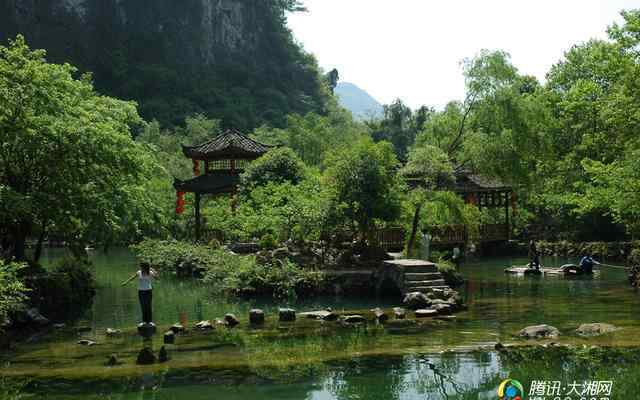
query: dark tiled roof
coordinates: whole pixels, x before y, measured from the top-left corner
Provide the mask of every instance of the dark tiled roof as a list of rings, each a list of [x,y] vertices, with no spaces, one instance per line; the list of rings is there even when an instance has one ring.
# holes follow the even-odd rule
[[[496,178],[492,178],[468,171],[456,172],[456,178],[455,191],[460,192],[494,191],[512,190],[511,188]]]
[[[178,191],[190,193],[211,194],[215,194],[230,193],[240,182],[240,177],[236,174],[230,174],[226,172],[222,172],[218,173],[211,173],[199,176],[190,180],[184,181],[177,179],[174,180],[174,188]]]
[[[460,171],[455,173],[455,185],[440,185],[437,187],[441,190],[449,190],[461,193],[488,192],[503,191],[509,191],[513,189],[497,179],[489,177],[468,171]],[[422,179],[414,177],[407,177],[406,181],[410,187],[414,188],[424,185]]]
[[[202,160],[237,159],[255,159],[266,153],[272,147],[253,140],[238,131],[233,129],[229,129],[213,139],[197,146],[183,146],[183,153],[188,157],[193,159]]]

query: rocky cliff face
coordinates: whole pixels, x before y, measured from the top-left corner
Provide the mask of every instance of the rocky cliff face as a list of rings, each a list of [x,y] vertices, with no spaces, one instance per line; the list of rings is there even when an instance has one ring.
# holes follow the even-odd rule
[[[68,62],[93,73],[97,89],[106,94],[139,102],[142,115],[148,119],[155,118],[166,124],[180,123],[186,115],[202,113],[222,120],[225,125],[247,130],[265,122],[275,126],[283,125],[289,112],[307,112],[322,109],[324,92],[318,80],[316,62],[297,46],[286,26],[281,0],[0,0],[0,45],[20,33],[24,35],[32,48],[44,48],[52,62]]]
[[[2,12],[0,16],[0,36],[2,40],[22,32],[33,46],[47,48],[53,57],[74,59],[78,50],[84,54],[108,51],[133,41],[141,43],[142,47],[154,48],[162,59],[187,64],[213,64],[218,59],[236,51],[248,52],[255,51],[260,45],[261,31],[265,28],[261,23],[270,24],[268,1],[225,0],[0,0]],[[161,61],[151,57],[148,61]]]

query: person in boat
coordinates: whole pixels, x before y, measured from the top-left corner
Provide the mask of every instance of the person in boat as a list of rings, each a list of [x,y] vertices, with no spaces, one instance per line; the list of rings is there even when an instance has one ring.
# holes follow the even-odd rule
[[[593,265],[595,264],[599,264],[598,262],[594,260],[591,254],[589,254],[585,256],[580,260],[579,266],[583,273],[587,273],[589,274],[593,273]]]
[[[540,268],[540,264],[539,253],[538,251],[534,240],[531,240],[529,244],[529,256],[531,260],[530,265],[529,263],[530,268],[534,268],[537,270],[541,269]]]
[[[142,313],[142,324],[153,325],[152,310],[152,282],[158,275],[156,271],[146,262],[140,262],[140,269],[128,279],[122,283],[122,287],[126,285],[137,278],[138,284],[138,295]]]

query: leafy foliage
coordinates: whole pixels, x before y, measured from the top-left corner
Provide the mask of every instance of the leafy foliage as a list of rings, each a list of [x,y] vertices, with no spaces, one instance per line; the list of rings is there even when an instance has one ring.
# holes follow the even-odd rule
[[[287,260],[274,260],[266,265],[258,264],[254,256],[239,256],[218,248],[172,241],[146,240],[132,247],[141,259],[151,263],[157,269],[165,273],[176,273],[180,275],[187,275],[195,273],[203,277],[204,282],[208,284],[214,293],[234,295],[254,294],[271,295],[282,298],[294,296],[298,293],[307,293],[320,288],[324,281],[324,275],[317,271],[302,268]]]
[[[24,265],[16,263],[9,263],[0,259],[0,321],[4,322],[12,312],[16,311],[23,306],[27,298],[28,290],[27,288],[20,279],[19,274]]]
[[[142,125],[134,104],[98,95],[94,90],[88,76],[79,80],[74,78],[76,70],[68,64],[58,65],[46,63],[44,51],[30,51],[23,38],[19,36],[9,47],[0,47],[0,137],[2,145],[0,149],[0,222],[3,246],[8,255],[24,259],[24,241],[27,235],[39,230],[62,237],[84,249],[82,244],[92,240],[108,243],[152,232],[165,224],[158,217],[154,192],[148,190],[147,181],[153,178],[157,166],[145,150],[133,141],[130,133]]]
[[[241,187],[246,190],[271,183],[277,184],[287,182],[294,184],[298,184],[304,178],[305,172],[305,165],[295,153],[289,148],[284,147],[272,150],[252,163],[241,176]]]
[[[349,224],[353,224],[365,239],[374,227],[376,220],[387,221],[392,221],[398,217],[400,212],[400,200],[403,189],[396,173],[397,161],[391,145],[385,142],[374,143],[370,140],[363,140],[352,147],[339,150],[329,155],[326,162],[327,168],[323,177],[329,189],[334,212],[339,210]]]
[[[350,146],[366,135],[367,131],[364,126],[355,122],[349,112],[338,107],[334,100],[328,103],[327,115],[323,116],[316,113],[309,113],[303,116],[299,115],[288,115],[286,129],[273,129],[267,126],[263,126],[254,132],[254,136],[257,140],[267,144],[286,146],[294,150],[307,165],[321,167],[327,153],[341,147]]]

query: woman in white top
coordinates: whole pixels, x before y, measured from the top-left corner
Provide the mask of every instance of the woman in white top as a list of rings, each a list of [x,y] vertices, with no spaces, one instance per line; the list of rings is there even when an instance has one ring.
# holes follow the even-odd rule
[[[142,313],[142,320],[144,324],[153,324],[152,319],[152,280],[158,276],[156,271],[146,262],[142,262],[139,270],[121,285],[124,286],[138,277],[138,292]]]

